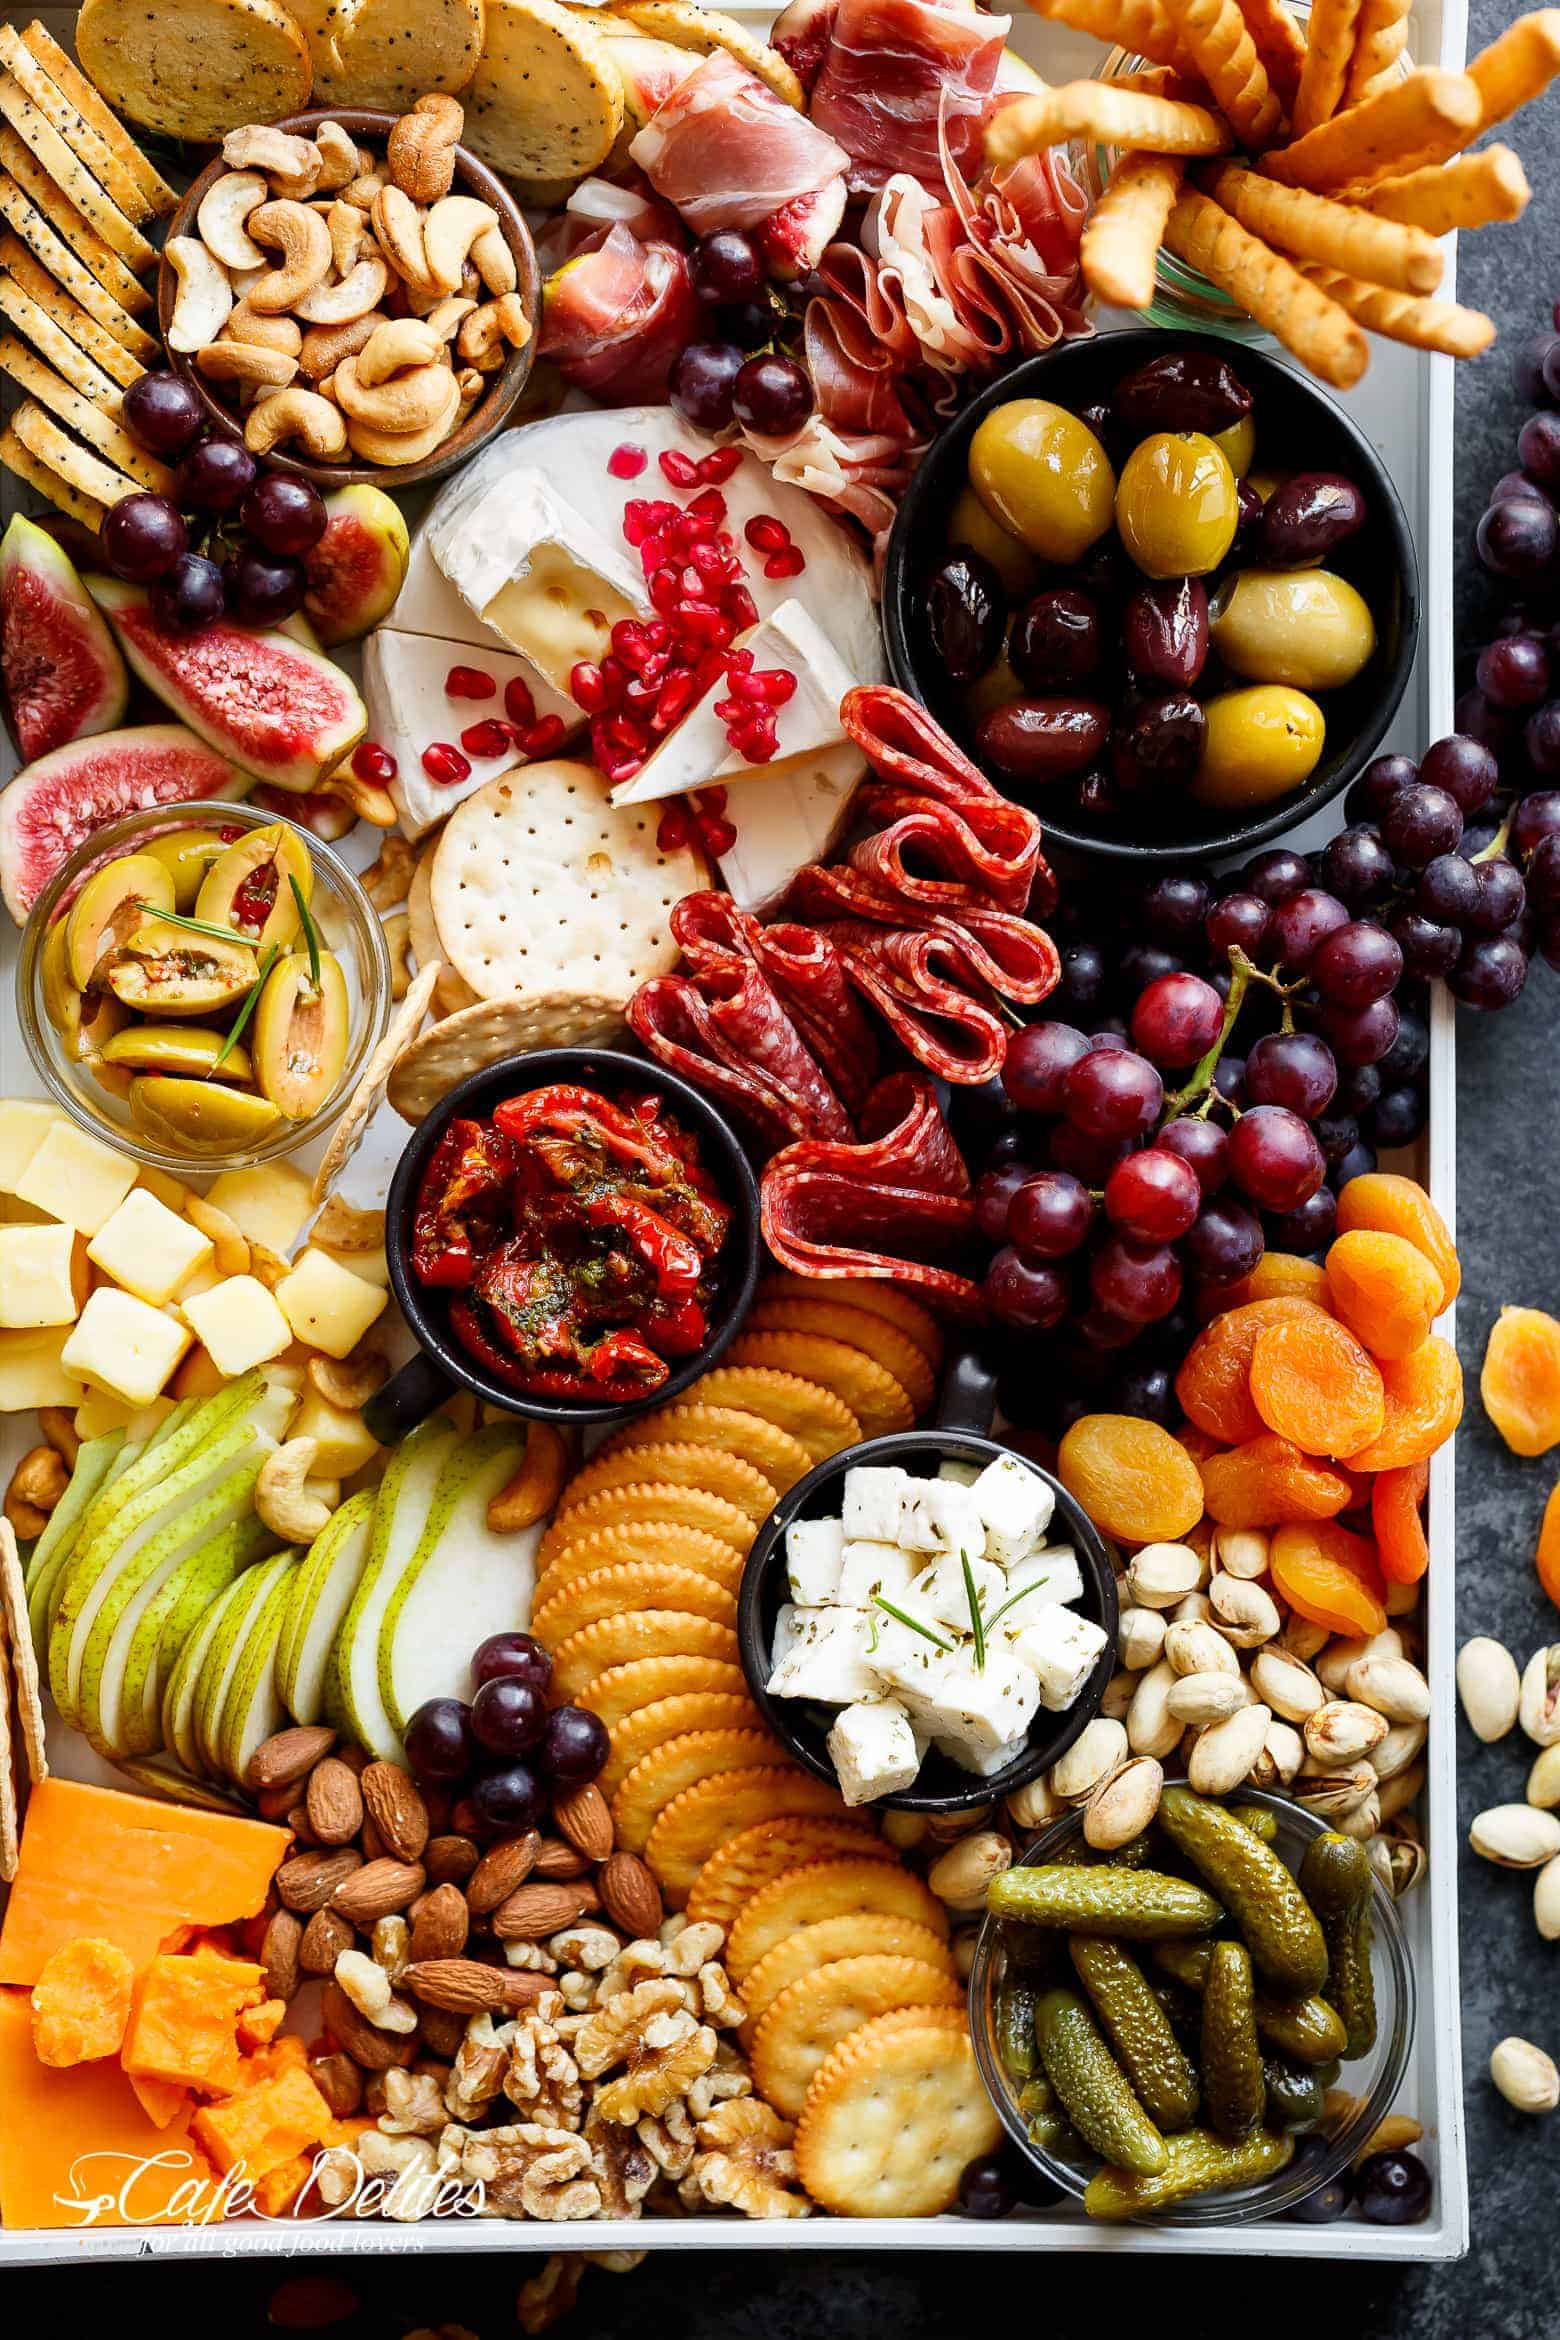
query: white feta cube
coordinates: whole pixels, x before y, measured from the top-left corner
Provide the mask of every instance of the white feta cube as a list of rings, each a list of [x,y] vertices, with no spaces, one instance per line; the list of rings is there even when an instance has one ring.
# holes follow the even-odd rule
[[[895,1543],[858,1538],[845,1541],[837,1597],[842,1604],[870,1608],[877,1593],[899,1602],[908,1590],[918,1563]]]
[[[821,1606],[841,1599],[840,1583],[844,1538],[843,1523],[834,1519],[796,1519],[786,1530],[786,1553],[788,1582],[793,1601],[803,1605]]]
[[[1006,1570],[1004,1602],[1013,1604],[1005,1608],[998,1631],[1017,1635],[1041,1607],[1048,1604],[1069,1604],[1081,1598],[1084,1589],[1082,1573],[1074,1551],[1065,1545],[1043,1545],[1014,1563]]]
[[[959,1754],[952,1747],[943,1749],[965,1769],[981,1777],[992,1777],[1004,1770],[1028,1751],[1029,1742],[1027,1735],[1022,1734],[982,1757],[974,1758]]]
[[[1106,1635],[1097,1624],[1060,1604],[1046,1604],[1006,1643],[1014,1658],[1033,1672],[1041,1702],[1049,1711],[1060,1712],[1070,1706],[1082,1690],[1107,1641]]]
[[[950,1458],[940,1464],[937,1475],[939,1480],[965,1487],[973,1487],[980,1475],[980,1466]]]
[[[898,1543],[902,1492],[909,1483],[907,1474],[896,1466],[858,1466],[845,1471],[842,1513],[843,1534],[847,1540],[861,1539]]]
[[[974,1556],[985,1551],[985,1529],[973,1499],[973,1491],[939,1479],[910,1479],[903,1491],[898,1541],[907,1549],[927,1554],[966,1549]]]
[[[936,1744],[967,1769],[1024,1734],[1041,1700],[1037,1676],[1004,1646],[986,1649],[984,1665],[976,1670],[971,1653],[962,1651],[958,1659],[944,1659],[925,1712]]]
[[[940,1673],[949,1656],[940,1628],[928,1626],[935,1639],[879,1612],[875,1637],[868,1653],[868,1662],[877,1679],[880,1694],[886,1691],[899,1699],[906,1707],[917,1730],[925,1736],[930,1736],[930,1717],[935,1710]]]
[[[777,1668],[792,1651],[804,1645],[808,1627],[808,1620],[815,1613],[804,1604],[783,1604],[777,1614],[771,1650],[771,1668]]]
[[[955,1629],[963,1637],[973,1633],[970,1603],[970,1583],[983,1620],[1001,1604],[1008,1584],[1003,1572],[992,1563],[973,1554],[957,1551],[944,1551],[916,1577],[909,1590],[909,1607]],[[970,1581],[966,1582],[966,1563]]]
[[[782,1610],[786,1641],[766,1684],[772,1696],[812,1700],[843,1706],[873,1695],[878,1684],[866,1657],[873,1623],[866,1611],[840,1607]],[[780,1634],[777,1628],[776,1647],[780,1649]]]
[[[921,1759],[905,1706],[891,1698],[857,1702],[839,1712],[827,1736],[827,1747],[846,1805],[855,1806],[914,1785]]]
[[[1048,1526],[1054,1506],[1054,1496],[1049,1484],[1015,1455],[1003,1455],[982,1470],[971,1491],[974,1509],[982,1524],[986,1556],[1008,1567],[1032,1549]]]

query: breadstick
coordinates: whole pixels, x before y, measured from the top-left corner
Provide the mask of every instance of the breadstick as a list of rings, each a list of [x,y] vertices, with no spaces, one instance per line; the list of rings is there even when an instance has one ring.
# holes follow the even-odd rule
[[[1370,211],[1381,218],[1416,226],[1432,236],[1516,219],[1527,206],[1531,191],[1520,157],[1508,146],[1499,143],[1445,163],[1381,182],[1364,199]]]
[[[1407,23],[1413,0],[1363,0],[1356,29],[1354,48],[1343,103],[1346,108],[1357,104],[1380,85],[1380,77],[1392,69],[1406,50]]]
[[[1306,54],[1306,42],[1283,0],[1238,0],[1240,11],[1274,91],[1285,108],[1293,107]]]
[[[1029,0],[1037,13],[1160,64],[1175,66],[1184,63],[1184,53],[1169,15],[1160,0]]]
[[[1079,258],[1085,282],[1097,299],[1129,310],[1147,310],[1154,296],[1157,258],[1171,209],[1179,192],[1184,165],[1177,158],[1145,153],[1129,153],[1116,165],[1082,235]]]
[[[1253,234],[1297,257],[1340,268],[1371,282],[1422,296],[1434,292],[1442,279],[1444,260],[1434,238],[1415,226],[1401,225],[1303,190],[1282,186],[1237,165],[1224,165],[1199,176],[1207,193]]]
[[[1196,105],[1211,106],[1211,96],[1203,83],[1193,75],[1162,66],[1150,66],[1140,71],[1119,73],[1112,76],[1108,85],[1113,89],[1179,100]]]
[[[1414,347],[1461,358],[1477,357],[1495,339],[1496,327],[1489,317],[1449,301],[1418,299],[1362,281],[1350,274],[1306,262],[1300,271],[1309,284],[1371,330]]]
[[[1382,178],[1446,159],[1461,149],[1477,132],[1481,110],[1479,92],[1467,75],[1423,68],[1319,127],[1289,147],[1264,154],[1259,168],[1281,182],[1325,193],[1371,187]]]
[[[1256,151],[1266,145],[1278,128],[1282,113],[1236,0],[1182,0],[1175,22],[1184,54],[1205,81],[1242,145]]]
[[[1138,92],[1119,90],[1109,82],[1081,81],[1050,88],[1044,95],[1012,98],[994,115],[986,132],[985,149],[988,164],[998,168],[1075,136],[1086,136],[1124,148],[1167,154],[1209,156],[1228,152],[1233,140],[1223,118],[1201,106]]]
[[[1360,379],[1369,361],[1364,335],[1339,305],[1306,281],[1292,263],[1273,251],[1206,196],[1188,189],[1178,198],[1166,227],[1165,244],[1235,301],[1317,375],[1337,388],[1350,388]]]
[[[1335,115],[1342,100],[1352,58],[1362,0],[1315,0],[1310,16],[1304,64],[1292,113],[1293,136],[1298,140]]]
[[[1560,70],[1560,8],[1548,8],[1520,17],[1469,63],[1467,73],[1478,89],[1483,109],[1478,127],[1481,131],[1506,118],[1540,94]]]

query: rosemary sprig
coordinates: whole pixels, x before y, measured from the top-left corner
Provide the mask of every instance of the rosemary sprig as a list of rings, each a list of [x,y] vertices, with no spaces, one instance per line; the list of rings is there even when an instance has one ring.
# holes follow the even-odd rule
[[[945,1654],[952,1654],[954,1645],[880,1594],[874,1594],[874,1605],[891,1617],[929,1642]]]
[[[288,872],[288,879],[297,907],[305,938],[309,961],[311,987],[317,993],[320,986],[321,969],[319,935],[307,902],[295,874]]]
[[[981,1613],[978,1595],[968,1554],[961,1546],[960,1553],[961,1568],[969,1607],[976,1671],[983,1672],[986,1652],[985,1628]]]
[[[259,948],[258,938],[249,937],[233,929],[197,920],[172,910],[153,910],[149,913],[159,921],[210,939],[255,950]]]
[[[996,1624],[1000,1618],[1021,1601],[1049,1581],[1049,1573],[1036,1579],[1009,1596],[992,1614],[985,1622],[988,1629]]]
[[[254,983],[246,994],[237,1014],[210,1069],[212,1075],[219,1071],[235,1048],[252,1015],[266,980],[280,953],[280,945],[272,944],[267,950],[259,966]]]

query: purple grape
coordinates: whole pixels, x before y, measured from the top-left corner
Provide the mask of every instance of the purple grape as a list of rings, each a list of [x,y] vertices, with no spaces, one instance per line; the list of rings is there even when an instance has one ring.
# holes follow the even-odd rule
[[[1273,906],[1283,902],[1311,883],[1311,872],[1304,858],[1292,849],[1272,848],[1254,857],[1241,873],[1241,886]]]
[[[1470,921],[1478,906],[1480,891],[1479,875],[1471,863],[1458,854],[1448,853],[1435,857],[1421,872],[1414,896],[1414,906],[1433,922],[1460,928]]]
[[[1358,1063],[1341,1070],[1338,1091],[1334,1102],[1337,1109],[1357,1116],[1368,1110],[1376,1101],[1384,1083],[1376,1061]]]
[[[733,388],[732,409],[736,422],[762,436],[784,437],[800,428],[813,410],[813,388],[807,373],[795,360],[767,352],[747,359],[737,374]]]
[[[1464,817],[1457,803],[1447,791],[1422,779],[1398,792],[1381,818],[1382,840],[1396,861],[1409,868],[1421,869],[1438,854],[1455,850],[1461,838]]]
[[[1521,468],[1545,490],[1560,488],[1560,416],[1550,411],[1540,411],[1527,418],[1518,435],[1517,453]]]
[[[1529,961],[1526,954],[1509,934],[1471,940],[1445,980],[1457,1001],[1475,1010],[1492,1011],[1508,1006],[1519,996],[1526,982]]]
[[[1524,892],[1531,899],[1536,916],[1551,924],[1560,906],[1560,836],[1550,835],[1540,839],[1530,855]]]
[[[1312,1194],[1290,1211],[1271,1216],[1266,1222],[1266,1236],[1269,1247],[1306,1256],[1325,1250],[1332,1240],[1336,1229],[1336,1198],[1324,1180]]]
[[[1062,1092],[1066,1117],[1087,1134],[1107,1139],[1141,1136],[1157,1119],[1163,1100],[1163,1085],[1156,1069],[1141,1056],[1117,1047],[1094,1050],[1077,1062],[1063,1078]]]
[[[150,588],[150,608],[155,623],[162,632],[179,635],[193,634],[214,623],[224,612],[225,595],[222,571],[214,561],[194,553],[186,553]]]
[[[597,1714],[573,1704],[557,1707],[548,1718],[540,1755],[543,1767],[554,1780],[574,1784],[595,1778],[606,1762],[611,1749],[606,1727]]]
[[[1350,1151],[1331,1167],[1329,1177],[1336,1191],[1340,1191],[1354,1179],[1374,1172],[1377,1167],[1377,1156],[1373,1148],[1362,1139],[1353,1146]]]
[[[1317,1035],[1305,1032],[1271,1034],[1256,1040],[1247,1057],[1245,1091],[1254,1105],[1282,1105],[1308,1122],[1315,1122],[1328,1106],[1337,1088],[1337,1068],[1330,1051]]]
[[[544,1814],[546,1798],[536,1771],[526,1762],[514,1761],[477,1778],[471,1792],[480,1817],[491,1827],[505,1835],[518,1834],[536,1827]]]
[[[1015,2195],[1005,2176],[1000,2155],[990,2155],[972,2162],[965,2168],[959,2180],[957,2206],[962,2215],[983,2220],[1003,2217],[1015,2207]]]
[[[1012,1245],[999,1250],[987,1267],[982,1288],[987,1303],[998,1322],[1018,1330],[1036,1331],[1049,1330],[1060,1324],[1068,1313],[1071,1297],[1067,1276],[1045,1261],[1027,1261]]]
[[[1493,706],[1502,711],[1521,711],[1539,706],[1548,694],[1550,682],[1550,662],[1544,643],[1531,634],[1520,634],[1492,642],[1479,655],[1476,667],[1477,685]],[[1560,436],[1560,415],[1545,417]]]
[[[1209,1119],[1183,1117],[1171,1120],[1157,1135],[1155,1145],[1175,1154],[1190,1165],[1196,1174],[1204,1197],[1212,1195],[1223,1185],[1228,1173],[1228,1135],[1220,1126]]]
[[[1001,1076],[1003,1088],[1018,1111],[1052,1116],[1063,1110],[1063,1086],[1067,1073],[1089,1050],[1085,1036],[1069,1023],[1034,1023],[1013,1034],[1008,1043]]]
[[[1045,1170],[1023,1180],[1010,1199],[1005,1233],[1027,1261],[1060,1259],[1076,1251],[1089,1236],[1095,1209],[1088,1190],[1079,1180],[1061,1171]]]
[[[1196,873],[1176,871],[1163,874],[1148,885],[1142,897],[1142,915],[1148,931],[1159,942],[1173,946],[1192,943],[1199,939],[1212,901],[1211,889],[1205,879]]]
[[[1373,1143],[1382,1150],[1400,1149],[1414,1143],[1423,1130],[1427,1115],[1426,1102],[1419,1088],[1412,1083],[1403,1083],[1385,1091],[1371,1116],[1370,1133]]]
[[[113,574],[130,583],[149,584],[168,574],[188,550],[186,525],[176,506],[168,498],[139,490],[111,505],[102,522],[98,538],[105,559]]]
[[[1218,1041],[1223,1023],[1223,1003],[1213,986],[1200,977],[1185,972],[1163,974],[1140,993],[1132,1012],[1131,1035],[1135,1046],[1153,1065],[1182,1068],[1193,1065]]]
[[[759,252],[751,237],[738,229],[723,229],[706,236],[695,245],[689,263],[693,289],[700,300],[715,306],[738,304],[756,299],[764,287],[765,274]]]
[[[1261,1223],[1254,1212],[1239,1200],[1220,1195],[1209,1200],[1182,1244],[1189,1264],[1211,1284],[1225,1284],[1250,1274],[1262,1256],[1264,1245]]]
[[[1034,1175],[1032,1165],[1016,1160],[989,1166],[976,1181],[972,1197],[978,1228],[988,1241],[1000,1244],[1006,1237],[1009,1208],[1013,1196],[1025,1181]]]
[[[1381,839],[1378,829],[1368,824],[1360,824],[1345,829],[1329,841],[1322,854],[1322,874],[1330,890],[1352,909],[1359,910],[1380,901],[1392,887],[1396,866]]]
[[[1285,968],[1295,974],[1309,967],[1317,950],[1327,937],[1349,923],[1349,910],[1336,897],[1313,887],[1304,888],[1278,906],[1273,914],[1269,938]]]
[[[1384,929],[1369,921],[1350,921],[1329,934],[1317,950],[1311,964],[1312,980],[1327,1003],[1355,1009],[1387,996],[1402,978],[1403,967],[1402,950]]]
[[[1407,2150],[1374,2152],[1360,2164],[1355,2176],[1355,2198],[1362,2217],[1373,2224],[1394,2225],[1417,2222],[1426,2216],[1432,2197],[1431,2179],[1423,2160]]]
[[[1532,498],[1508,498],[1490,506],[1479,521],[1474,539],[1478,556],[1485,568],[1498,576],[1524,581],[1540,579],[1550,567],[1560,538],[1560,526],[1552,509]]]
[[[470,1731],[470,1710],[463,1702],[452,1697],[437,1697],[424,1702],[409,1718],[403,1737],[408,1764],[415,1777],[435,1781],[452,1781],[464,1778],[471,1767],[475,1751]]]
[[[1421,1071],[1428,1059],[1430,1044],[1430,1030],[1427,1018],[1417,1007],[1399,1001],[1399,1033],[1380,1063],[1379,1069],[1383,1084],[1410,1080]]]
[[[1508,747],[1514,734],[1514,719],[1494,709],[1477,688],[1461,693],[1454,706],[1454,719],[1458,733],[1498,755]]]
[[[217,435],[204,439],[190,449],[180,464],[177,483],[180,502],[196,510],[225,515],[239,508],[254,485],[258,469],[254,456],[240,442]]]
[[[1511,822],[1510,842],[1513,853],[1524,863],[1541,837],[1560,833],[1560,790],[1543,790],[1524,796],[1514,809]]]
[[[712,433],[728,428],[733,418],[733,396],[737,377],[745,362],[744,350],[731,343],[697,342],[686,345],[674,362],[669,376],[668,399],[673,409],[696,430]]]
[[[1535,771],[1546,780],[1560,779],[1560,700],[1552,700],[1532,715],[1524,728],[1523,739],[1528,757]]]
[[[544,1694],[529,1682],[508,1676],[486,1681],[476,1693],[470,1712],[470,1729],[481,1745],[491,1753],[512,1756],[526,1754],[540,1741],[547,1724],[548,1710]]]
[[[1271,907],[1261,896],[1252,892],[1242,891],[1223,896],[1210,909],[1204,922],[1208,942],[1217,952],[1238,948],[1254,959],[1261,949],[1271,922]]]
[[[1417,911],[1406,909],[1395,913],[1387,928],[1402,952],[1405,972],[1416,979],[1426,981],[1445,974],[1456,961],[1462,946],[1462,936],[1456,928],[1438,924]]]
[[[169,461],[184,454],[206,423],[205,411],[197,391],[185,380],[170,371],[142,373],[121,395],[120,413],[124,426],[142,448]]]
[[[1358,1122],[1352,1114],[1334,1112],[1324,1116],[1312,1125],[1315,1134],[1330,1168],[1358,1143],[1360,1134]]]
[[[263,475],[243,503],[240,516],[243,528],[268,554],[295,559],[310,551],[324,534],[328,518],[323,499],[311,482],[282,473]]]
[[[1325,1178],[1326,1164],[1320,1146],[1306,1122],[1295,1113],[1279,1105],[1254,1105],[1243,1113],[1230,1137],[1231,1177],[1249,1199],[1265,1210],[1286,1212],[1302,1204]]]
[[[1168,1366],[1141,1364],[1127,1370],[1114,1385],[1111,1400],[1111,1410],[1149,1420],[1172,1430],[1182,1416],[1175,1396],[1173,1374]]]
[[[507,1678],[522,1680],[545,1693],[550,1686],[552,1674],[552,1657],[544,1646],[530,1635],[518,1630],[491,1635],[479,1645],[470,1662],[470,1676],[475,1689],[492,1680]]]
[[[1107,960],[1098,945],[1084,941],[1068,945],[1060,952],[1060,975],[1052,1000],[1056,1006],[1067,1008],[1086,1017],[1098,1005],[1104,994],[1108,978]]]
[[[1174,1249],[1168,1244],[1146,1244],[1121,1234],[1111,1234],[1100,1246],[1090,1261],[1090,1287],[1099,1308],[1134,1323],[1150,1323],[1167,1315],[1176,1305],[1181,1294],[1182,1271]]]
[[[1340,1067],[1374,1066],[1393,1044],[1399,1027],[1399,1011],[1394,1000],[1385,996],[1358,1008],[1329,1007],[1324,1015],[1323,1031]]]
[[[1542,333],[1522,342],[1513,353],[1511,370],[1513,386],[1520,401],[1529,405],[1544,405],[1551,402],[1544,374],[1544,362],[1560,338],[1554,333]]]
[[[307,584],[303,568],[299,562],[246,547],[240,550],[224,574],[232,611],[241,622],[260,627],[279,625],[301,608]]]
[[[1369,763],[1349,791],[1350,799],[1358,799],[1359,817],[1367,821],[1378,821],[1388,805],[1402,788],[1413,783],[1419,775],[1413,760],[1402,753],[1388,753],[1377,757]]]

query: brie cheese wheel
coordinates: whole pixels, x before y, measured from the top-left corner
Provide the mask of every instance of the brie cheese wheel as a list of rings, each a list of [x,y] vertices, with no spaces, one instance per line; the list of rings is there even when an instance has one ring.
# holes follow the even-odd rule
[[[503,691],[509,680],[519,678],[534,692],[539,717],[555,710],[556,696],[541,685],[529,661],[504,650],[491,635],[474,644],[380,627],[365,640],[363,652],[363,692],[369,715],[369,736],[396,758],[397,772],[389,787],[404,834],[415,840],[444,819],[460,801],[521,760],[512,745],[495,757],[478,758],[460,745],[460,732],[487,718],[504,716]],[[471,764],[470,774],[459,782],[436,783],[422,767],[422,753],[437,742],[455,745]],[[493,676],[497,689],[490,699],[450,698],[445,687],[452,666],[474,666]],[[579,711],[565,702],[576,721]]]

